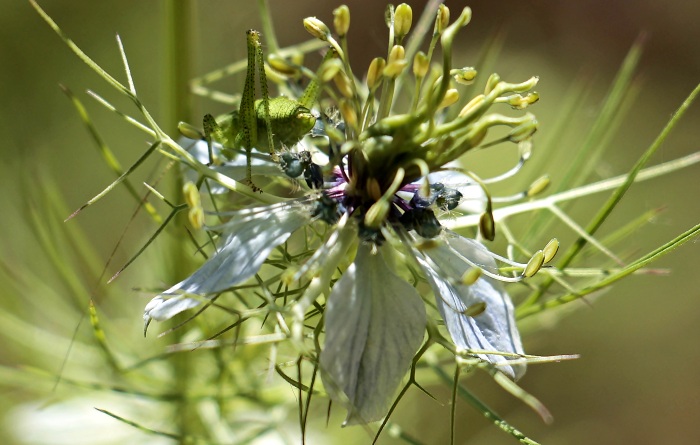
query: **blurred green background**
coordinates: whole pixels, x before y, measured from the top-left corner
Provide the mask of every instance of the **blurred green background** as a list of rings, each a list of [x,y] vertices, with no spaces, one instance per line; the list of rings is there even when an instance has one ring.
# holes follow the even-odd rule
[[[527,320],[524,342],[528,354],[581,354],[580,360],[531,367],[521,384],[553,412],[555,424],[545,426],[534,413],[479,374],[467,385],[526,435],[545,444],[621,444],[700,443],[700,385],[696,382],[700,358],[700,291],[696,268],[700,262],[698,243],[692,241],[654,265],[672,270],[670,276],[631,276],[593,301],[572,303],[578,310],[555,323],[535,317]],[[27,223],[28,211],[43,208],[28,196],[28,187],[40,178],[51,178],[72,210],[104,188],[113,178],[58,83],[69,86],[87,105],[98,129],[127,166],[147,148],[146,139],[83,94],[88,87],[121,104],[126,104],[68,50],[25,1],[3,0],[0,4],[0,130],[3,134],[0,206],[3,210],[0,250],[5,267],[0,279],[9,280],[16,270],[29,269],[41,280],[35,291],[19,297],[8,280],[0,288],[0,310],[37,327],[36,335],[15,329],[0,319],[0,364],[13,369],[27,363],[57,373],[69,344],[48,345],[46,333],[59,329],[68,339],[80,315],[56,321],[51,308],[80,300],[64,291]],[[472,22],[459,38],[460,58],[466,66],[474,62],[483,41],[499,29],[508,34],[495,70],[504,78],[517,82],[538,74],[541,100],[531,111],[539,117],[541,139],[558,116],[559,105],[575,82],[585,78],[592,88],[581,105],[581,120],[570,122],[571,134],[562,140],[560,150],[569,150],[590,125],[622,59],[637,36],[644,31],[648,37],[639,72],[643,87],[591,181],[624,173],[651,142],[700,79],[700,2],[557,2],[553,1],[447,2],[454,14],[467,3],[473,10]],[[164,25],[162,2],[133,0],[86,2],[50,0],[39,2],[76,43],[109,72],[124,80],[114,36],[118,32],[122,37],[141,98],[166,130],[174,125],[159,120],[164,114]],[[605,227],[610,231],[639,213],[665,205],[666,211],[636,235],[632,245],[640,256],[700,221],[698,166],[635,186]],[[194,2],[192,40],[196,50],[190,74],[199,75],[244,56],[243,30],[260,26],[253,2],[221,1]],[[102,268],[134,211],[134,202],[120,189],[67,224],[86,229],[89,242],[97,248],[96,268]],[[367,67],[371,58],[386,51],[386,32],[381,1],[351,1],[350,55],[355,67]],[[129,290],[134,283],[153,283],[146,261],[115,284],[119,298],[103,317],[115,316],[135,349],[161,347],[168,343],[140,337],[144,295]],[[449,443],[449,409],[412,390],[410,401],[402,403],[396,420],[425,443]],[[300,20],[313,14],[330,24],[332,9],[339,4],[320,1],[270,1],[281,46],[308,39]],[[700,104],[695,104],[652,161],[658,163],[698,151],[700,144]],[[458,443],[505,444],[515,441],[493,427],[463,402],[458,406]],[[135,219],[108,272],[125,262],[152,229],[144,218]],[[16,404],[30,400],[38,393],[12,381],[0,382],[0,417]],[[191,115],[180,118],[196,122],[214,107],[209,101],[195,101]],[[13,443],[10,421],[0,424],[0,443]],[[587,200],[574,216],[585,217],[591,206],[601,202],[602,196]],[[338,438],[363,438],[363,432],[343,430]],[[84,426],[103,415],[93,411],[84,421]],[[241,85],[233,81],[221,87],[238,92]],[[449,400],[447,390],[435,389],[441,401]],[[80,367],[79,357],[71,357],[73,367]],[[51,302],[50,298],[66,298],[64,303]],[[422,5],[412,2],[416,16]],[[71,257],[70,246],[59,253]],[[45,388],[45,398],[51,398],[50,385]],[[395,443],[385,435],[379,443]],[[39,218],[58,218],[47,213]]]

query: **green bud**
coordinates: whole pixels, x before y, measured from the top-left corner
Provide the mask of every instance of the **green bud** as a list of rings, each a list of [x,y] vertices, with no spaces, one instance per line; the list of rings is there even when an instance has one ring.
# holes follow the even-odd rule
[[[334,21],[334,27],[339,37],[343,37],[347,34],[350,24],[350,13],[349,9],[346,5],[342,5],[333,11]]]
[[[364,223],[366,227],[373,229],[377,229],[382,225],[386,218],[390,209],[390,203],[384,200],[379,200],[372,205],[367,211],[364,218]]]
[[[459,113],[458,117],[462,117],[469,114],[477,108],[481,106],[485,101],[485,95],[477,95],[465,105]]]
[[[537,195],[543,191],[548,187],[550,183],[550,179],[548,175],[543,175],[533,182],[530,186],[527,191],[527,197],[533,197]]]
[[[449,24],[450,14],[449,8],[443,4],[441,4],[438,9],[435,25],[434,33],[441,34],[444,30]]]
[[[355,109],[352,105],[348,100],[343,98],[339,102],[339,109],[345,123],[348,127],[354,129],[356,132],[358,127],[357,115]]]
[[[479,315],[483,313],[486,309],[486,303],[482,301],[480,301],[469,306],[463,313],[467,316],[474,317]]]
[[[376,178],[367,178],[366,189],[368,192],[369,196],[375,200],[379,200],[381,198],[382,194],[381,188]]]
[[[190,223],[193,228],[198,230],[204,226],[204,212],[202,207],[194,207],[189,210],[188,215],[188,219]]]
[[[183,195],[188,207],[193,208],[201,206],[200,196],[197,187],[194,182],[188,180],[183,186]]]
[[[270,54],[267,59],[269,66],[276,71],[280,73],[288,76],[292,76],[297,75],[299,71],[297,67],[292,65],[284,58],[276,54]]]
[[[190,124],[183,122],[178,122],[178,130],[181,134],[183,136],[187,138],[195,140],[199,140],[204,138],[204,136],[200,130]]]
[[[533,146],[532,139],[526,139],[518,142],[518,149],[520,157],[523,161],[527,161],[530,157],[532,153]]]
[[[459,93],[457,89],[452,88],[447,90],[445,95],[441,103],[439,104],[438,109],[445,108],[455,103],[459,100]]]
[[[412,23],[412,10],[410,6],[405,3],[401,3],[396,9],[394,19],[394,32],[396,41],[401,42],[410,30]]]
[[[461,284],[469,286],[474,284],[482,275],[482,269],[477,267],[471,267],[465,271],[461,278]]]
[[[544,262],[544,258],[545,258],[544,254],[542,250],[538,250],[532,257],[529,261],[525,268],[523,272],[523,276],[527,278],[534,276],[540,269]]]
[[[466,67],[458,70],[453,76],[454,80],[458,83],[464,85],[468,85],[472,84],[477,75],[477,71],[471,67]]]
[[[306,30],[314,37],[323,41],[327,41],[330,36],[330,31],[328,27],[320,20],[315,17],[308,17],[303,20],[303,24]]]
[[[543,250],[544,256],[544,263],[549,263],[554,257],[558,251],[559,247],[559,243],[557,239],[553,237],[553,239],[549,241]]]
[[[388,77],[393,78],[398,77],[408,64],[405,59],[405,50],[403,46],[399,45],[394,45],[391,50],[388,58],[386,66],[383,71],[383,74]]]
[[[337,71],[336,75],[333,78],[337,88],[344,97],[349,98],[353,98],[353,92],[350,80],[346,74],[342,71]]]
[[[319,71],[319,77],[322,82],[326,83],[330,81],[335,77],[337,73],[343,69],[342,61],[338,59],[332,59],[323,63]]]
[[[413,66],[413,72],[415,77],[420,78],[424,78],[427,74],[430,66],[428,58],[426,54],[422,51],[418,51],[414,57]]]
[[[383,78],[382,75],[384,69],[386,65],[386,61],[382,57],[378,57],[373,59],[368,70],[367,77],[367,85],[371,92],[377,89],[381,83]]]
[[[480,216],[479,226],[480,232],[483,237],[492,242],[495,238],[495,222],[493,216],[491,212],[485,212]]]
[[[520,94],[515,94],[510,96],[506,98],[506,102],[514,109],[521,110],[538,101],[539,97],[538,93],[533,92],[528,94],[524,96]]]
[[[518,142],[529,139],[537,130],[539,124],[533,115],[528,115],[531,119],[520,125],[512,129],[509,134],[508,139],[512,142]]]
[[[403,46],[401,45],[394,45],[391,50],[388,59],[387,63],[391,63],[396,61],[400,61],[405,59],[405,50]]]
[[[487,95],[492,91],[501,80],[499,75],[495,73],[494,73],[488,78],[485,89],[484,94]]]

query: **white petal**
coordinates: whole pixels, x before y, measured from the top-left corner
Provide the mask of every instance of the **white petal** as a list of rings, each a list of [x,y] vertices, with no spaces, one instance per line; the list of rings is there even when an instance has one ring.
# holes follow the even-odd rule
[[[321,374],[324,385],[334,400],[351,403],[345,424],[354,424],[379,420],[387,413],[399,384],[409,369],[413,358],[423,339],[426,322],[424,303],[415,289],[389,269],[381,255],[372,255],[368,247],[361,245],[354,261],[334,286],[325,309],[325,345],[320,357]]]
[[[286,241],[290,234],[309,221],[310,217],[304,209],[295,207],[287,207],[274,212],[262,213],[256,218],[247,218],[241,223],[227,226],[231,231],[225,238],[218,252],[189,277],[154,298],[145,308],[144,321],[148,324],[151,319],[166,320],[183,311],[199,305],[208,296],[225,290],[249,278],[257,272],[273,249]],[[190,298],[193,294],[203,298]]]
[[[524,353],[515,321],[513,304],[500,282],[489,277],[483,276],[470,286],[455,284],[443,277],[460,277],[469,267],[459,254],[492,271],[496,266],[494,259],[486,252],[486,248],[476,241],[448,232],[445,237],[447,245],[439,245],[424,252],[434,265],[423,259],[419,259],[434,291],[438,308],[455,345],[464,349],[479,349],[520,354]],[[513,379],[519,379],[525,372],[526,368],[525,364],[513,365],[505,365],[511,358],[493,354],[479,354],[480,357],[494,364],[499,364],[498,369]],[[478,303],[486,303],[486,310],[477,316],[469,316],[462,313],[468,308]]]

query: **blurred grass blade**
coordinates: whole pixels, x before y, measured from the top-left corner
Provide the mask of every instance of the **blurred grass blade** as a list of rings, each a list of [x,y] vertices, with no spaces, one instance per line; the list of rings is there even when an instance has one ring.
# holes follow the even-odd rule
[[[123,182],[128,191],[132,197],[142,204],[144,208],[151,217],[157,223],[162,222],[162,219],[153,205],[149,202],[142,199],[136,189],[126,177],[121,165],[113,152],[105,142],[92,122],[87,111],[81,101],[72,92],[69,88],[61,85],[62,91],[66,94],[73,104],[81,119],[97,146],[105,162],[119,178],[124,177]]]
[[[535,302],[524,305],[516,309],[516,318],[521,319],[526,317],[573,301],[600,290],[631,274],[679,247],[700,234],[700,223],[682,234],[639,259],[633,263],[622,269],[609,275],[605,278],[590,286],[584,288],[574,293],[567,294],[545,302]]]
[[[101,192],[81,206],[69,216],[66,220],[67,221],[73,218],[86,208],[99,200],[121,183],[139,166],[159,147],[161,143],[160,141],[155,141],[149,148],[140,158],[114,181]]]

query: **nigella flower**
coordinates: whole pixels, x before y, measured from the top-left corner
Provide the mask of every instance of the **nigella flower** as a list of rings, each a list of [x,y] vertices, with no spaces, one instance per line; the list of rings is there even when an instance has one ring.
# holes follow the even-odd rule
[[[284,202],[216,213],[228,222],[207,228],[219,238],[216,254],[192,275],[154,298],[145,309],[144,321],[165,320],[243,282],[255,275],[273,250],[307,225],[327,225],[312,253],[285,273],[281,281],[306,283],[300,296],[282,312],[293,319],[290,337],[304,351],[305,314],[310,307],[323,308],[324,336],[321,352],[303,352],[319,365],[324,386],[329,395],[348,409],[347,424],[377,421],[387,414],[397,390],[425,338],[428,318],[437,315],[426,307],[420,284],[427,281],[443,323],[455,346],[453,353],[517,379],[524,374],[523,349],[515,322],[513,306],[501,283],[529,278],[551,255],[538,252],[526,266],[492,254],[483,244],[442,228],[439,218],[475,203],[481,213],[481,238],[494,239],[495,228],[485,181],[453,164],[469,150],[508,141],[517,144],[522,161],[500,179],[515,173],[528,157],[537,123],[530,113],[515,117],[489,112],[491,105],[504,103],[521,110],[537,100],[537,93],[530,93],[538,78],[514,84],[501,81],[497,74],[488,78],[484,93],[460,104],[458,85],[471,82],[477,72],[471,68],[452,68],[451,50],[456,33],[469,22],[472,13],[467,7],[449,27],[449,9],[440,5],[428,53],[407,54],[401,43],[411,28],[411,8],[404,4],[388,12],[391,35],[389,55],[372,61],[364,85],[356,83],[349,64],[345,36],[349,28],[349,9],[336,8],[334,24],[339,40],[332,36],[328,27],[315,17],[304,21],[309,33],[329,44],[331,52],[318,71],[318,81],[334,81],[335,91],[326,83],[329,99],[321,98],[321,110],[337,109],[340,117],[320,115],[328,164],[321,167],[307,158],[298,172],[288,164],[300,160],[307,147],[287,147],[276,157],[282,161],[278,170],[295,177],[313,170],[306,182],[309,188]],[[408,66],[412,65],[414,96],[401,114],[397,80],[408,80]],[[483,144],[490,128],[498,125],[510,128],[504,138]],[[431,56],[439,40],[443,61],[431,70]],[[497,261],[523,271],[514,275],[501,275]],[[253,166],[255,175],[272,175],[269,162]],[[189,205],[196,210],[199,199],[190,195]],[[236,160],[229,160],[226,168],[238,169]]]

